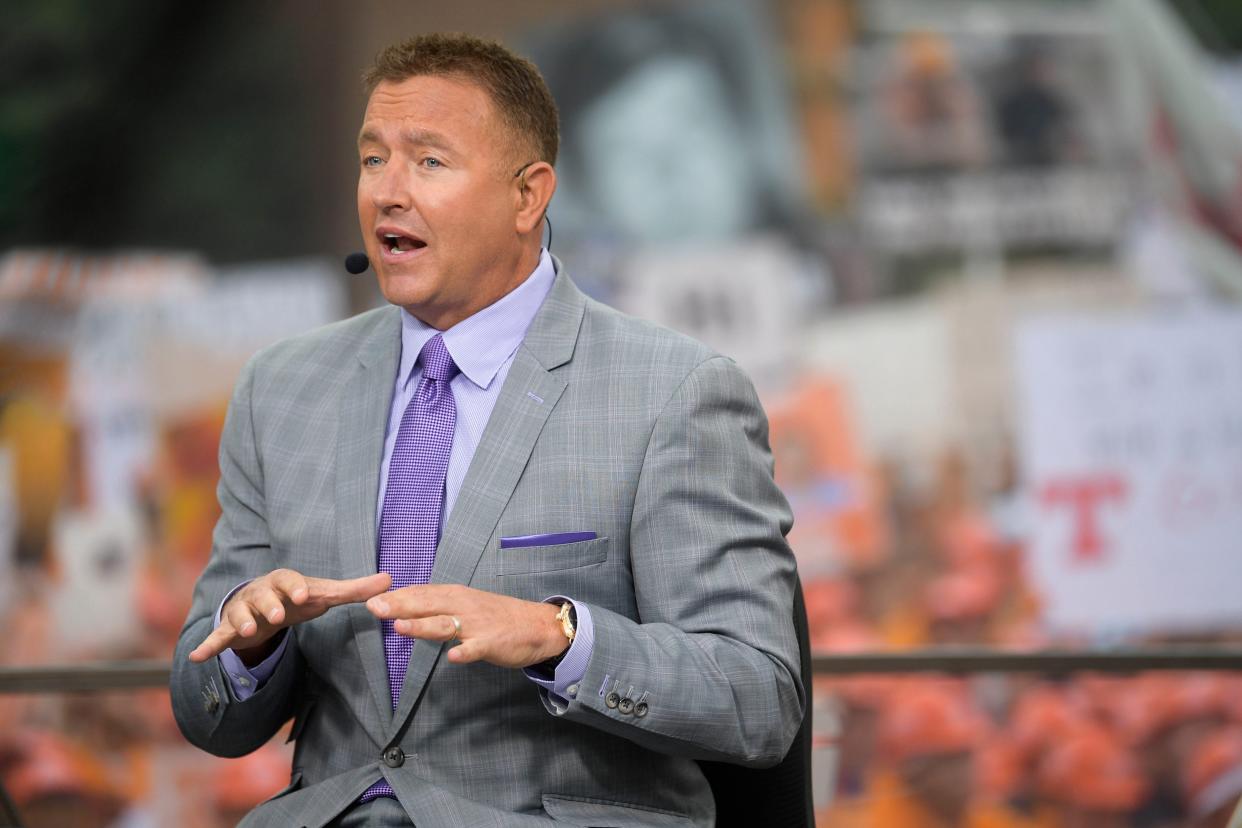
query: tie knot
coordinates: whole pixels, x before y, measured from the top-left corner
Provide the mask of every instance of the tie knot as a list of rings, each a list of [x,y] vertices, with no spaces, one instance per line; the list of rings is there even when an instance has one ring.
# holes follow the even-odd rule
[[[436,381],[448,382],[460,371],[456,365],[443,342],[441,334],[437,334],[424,345],[420,355],[424,375]]]

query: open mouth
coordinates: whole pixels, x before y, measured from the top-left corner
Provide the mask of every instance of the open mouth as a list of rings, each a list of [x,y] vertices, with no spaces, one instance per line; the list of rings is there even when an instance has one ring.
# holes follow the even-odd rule
[[[393,231],[379,231],[377,234],[384,252],[396,256],[408,254],[426,247],[426,242],[416,237]]]

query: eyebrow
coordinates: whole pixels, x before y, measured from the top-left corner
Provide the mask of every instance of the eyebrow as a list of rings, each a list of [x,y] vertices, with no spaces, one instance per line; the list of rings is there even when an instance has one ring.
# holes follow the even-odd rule
[[[450,142],[442,135],[434,131],[422,129],[408,129],[401,132],[400,137],[403,143],[419,146],[429,146],[444,150],[452,150]],[[363,129],[357,138],[360,146],[367,143],[383,143],[378,133],[371,129]]]

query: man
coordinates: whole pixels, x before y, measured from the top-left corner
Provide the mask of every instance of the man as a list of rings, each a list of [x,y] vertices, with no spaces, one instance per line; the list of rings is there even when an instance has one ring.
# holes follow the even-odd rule
[[[177,720],[189,741],[217,755],[239,756],[263,744],[293,715],[294,758],[290,788],[251,813],[244,825],[578,825],[711,825],[713,799],[695,758],[769,766],[783,758],[801,719],[804,701],[791,614],[794,562],[783,536],[790,524],[789,508],[773,483],[765,420],[750,384],[732,362],[683,337],[622,315],[584,297],[540,244],[541,222],[555,187],[556,107],[535,67],[496,44],[462,36],[425,36],[385,49],[367,75],[369,98],[359,138],[358,208],[363,236],[388,306],[276,345],[252,358],[238,381],[221,443],[220,522],[174,661],[172,689]]]

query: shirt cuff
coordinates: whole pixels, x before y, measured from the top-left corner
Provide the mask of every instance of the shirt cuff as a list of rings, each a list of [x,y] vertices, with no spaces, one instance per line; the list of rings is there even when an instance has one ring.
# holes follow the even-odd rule
[[[287,628],[278,633],[281,639],[275,651],[261,662],[253,667],[246,667],[234,650],[228,649],[220,653],[219,659],[224,670],[234,698],[238,701],[245,701],[257,692],[272,675],[284,654],[288,641]],[[218,627],[221,621],[222,609],[229,599],[241,588],[251,581],[247,580],[234,587],[221,602],[216,612],[213,627]]]
[[[593,625],[589,608],[585,605],[565,596],[555,596],[545,599],[545,603],[561,604],[567,601],[573,605],[576,617],[576,633],[572,642],[554,671],[552,678],[547,678],[546,674],[531,667],[523,668],[525,676],[540,687],[546,701],[557,714],[564,713],[570,701],[578,695],[581,682],[585,675],[593,649]]]

